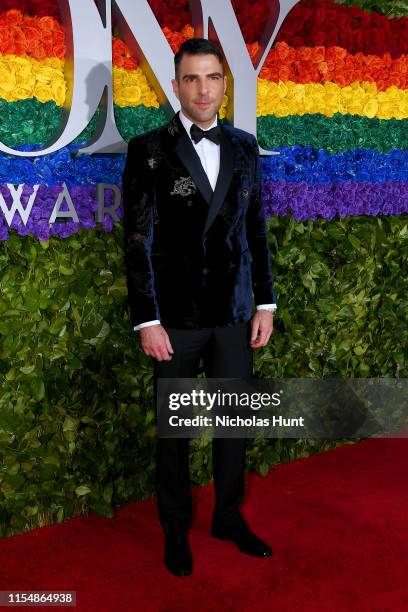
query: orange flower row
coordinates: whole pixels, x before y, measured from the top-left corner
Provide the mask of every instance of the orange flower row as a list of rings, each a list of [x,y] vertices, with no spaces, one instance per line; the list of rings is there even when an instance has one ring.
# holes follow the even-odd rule
[[[39,18],[38,17],[24,16],[19,10],[11,10],[4,13],[0,14],[0,54],[5,55],[28,55],[36,60],[40,60],[51,57],[57,57],[62,60],[65,56],[65,39],[64,30],[57,20],[52,17],[47,16]]]
[[[52,17],[37,17],[25,16],[18,10],[10,10],[0,14],[0,55],[28,55],[34,59],[41,60],[50,57],[57,57],[64,60],[66,51],[64,29],[57,20]],[[132,55],[127,45],[117,38],[113,38],[113,47],[114,65],[128,69],[137,69],[138,62]],[[175,53],[183,41],[192,37],[194,33],[192,26],[187,25],[179,32],[174,32],[164,26],[163,31],[172,49]]]
[[[344,88],[354,82],[371,82],[376,83],[378,91],[384,91],[392,86],[402,89],[408,89],[408,55],[403,55],[394,60],[388,53],[381,56],[373,55],[365,55],[360,52],[351,55],[346,49],[335,46],[327,47],[322,46],[293,48],[282,42],[276,44],[269,54],[260,72],[260,78],[275,82],[282,81],[292,81],[296,83],[321,83],[332,82]],[[252,57],[257,51],[258,43],[249,46],[249,51]]]
[[[360,52],[353,55],[345,49],[335,46],[327,47],[304,47],[294,48],[282,42],[276,44],[274,48],[270,51],[260,73],[260,78],[273,82],[286,81],[303,84],[308,83],[321,83],[332,82],[344,88],[354,82],[371,82],[376,84],[378,91],[384,91],[393,86],[402,89],[408,89],[408,56],[404,55],[394,60],[388,53],[382,56],[366,55]],[[136,69],[139,63],[132,55],[128,47],[121,39],[113,38],[113,51],[114,65],[128,69]],[[181,43],[193,35],[193,27],[187,26],[180,33],[171,31],[167,27],[163,30],[173,50],[176,51]],[[258,43],[246,45],[251,58],[255,56],[259,47]]]
[[[114,37],[112,42],[113,46],[113,62],[115,66],[127,69],[136,69],[138,66],[138,61],[133,57],[129,47],[120,39]],[[192,26],[187,25],[179,32],[172,32],[166,25],[163,29],[163,32],[173,51],[176,52],[182,43],[186,40],[194,36],[194,30]]]

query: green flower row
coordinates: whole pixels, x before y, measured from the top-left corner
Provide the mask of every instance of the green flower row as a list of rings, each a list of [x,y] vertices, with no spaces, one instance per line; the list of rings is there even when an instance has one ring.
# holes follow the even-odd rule
[[[285,146],[299,145],[325,149],[331,154],[362,148],[384,152],[396,149],[408,150],[408,120],[383,120],[366,118],[355,115],[345,115],[337,114],[330,118],[320,114],[307,114],[302,116],[290,116],[282,118],[272,116],[258,117],[258,139],[261,146],[267,149]],[[0,114],[2,118],[0,126],[0,141],[11,147],[47,142],[58,130],[61,118],[61,109],[53,102],[41,103],[33,99],[10,103],[0,100]],[[163,110],[141,105],[137,107],[115,108],[115,113],[118,129],[126,141],[133,137],[165,124],[168,118]],[[74,142],[84,142],[89,139],[96,127],[97,113],[87,128]]]

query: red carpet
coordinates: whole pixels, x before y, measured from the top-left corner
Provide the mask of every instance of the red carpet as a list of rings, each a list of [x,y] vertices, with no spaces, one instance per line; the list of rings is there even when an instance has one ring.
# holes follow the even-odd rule
[[[254,530],[274,548],[272,559],[255,559],[241,554],[232,544],[211,539],[209,532],[213,495],[212,487],[195,489],[196,517],[190,538],[194,559],[194,572],[192,577],[175,578],[162,565],[162,535],[156,516],[155,499],[121,508],[113,520],[92,515],[5,539],[0,542],[0,590],[77,590],[77,610],[89,612],[126,612],[135,610],[168,612],[224,611],[333,611],[406,612],[408,608],[408,452],[408,441],[403,439],[373,439],[279,466],[266,477],[247,475],[247,494],[243,513]]]

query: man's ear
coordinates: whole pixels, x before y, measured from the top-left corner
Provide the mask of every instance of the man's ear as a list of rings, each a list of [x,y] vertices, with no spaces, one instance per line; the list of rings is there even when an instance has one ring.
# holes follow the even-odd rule
[[[179,87],[177,79],[172,79],[172,81],[171,81],[174,94],[176,95],[177,99],[181,99],[179,97]]]
[[[225,74],[224,79],[224,94],[226,93],[227,87],[227,77]]]

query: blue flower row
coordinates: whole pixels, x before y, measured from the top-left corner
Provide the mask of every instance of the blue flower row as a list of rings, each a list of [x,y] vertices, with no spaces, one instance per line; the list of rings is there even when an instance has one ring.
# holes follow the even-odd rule
[[[383,183],[391,181],[408,181],[408,151],[394,150],[388,153],[380,153],[375,151],[362,149],[331,155],[324,150],[297,145],[292,147],[284,147],[277,149],[280,154],[262,157],[262,175],[264,180],[295,182],[305,182],[310,185],[319,185],[348,182],[365,183]],[[50,155],[32,158],[21,158],[0,154],[0,183],[27,184],[60,184],[64,182],[69,186],[94,184],[100,182],[115,184],[121,184],[125,155],[111,155],[75,156],[74,152],[79,145],[72,145]]]
[[[305,182],[310,185],[319,185],[350,182],[363,183],[383,183],[391,181],[408,181],[408,151],[399,149],[386,153],[381,153],[373,150],[359,149],[331,155],[324,150],[306,146],[297,145],[292,147],[283,147],[279,149],[279,155],[266,156],[262,158],[262,175],[265,180],[293,182]]]

